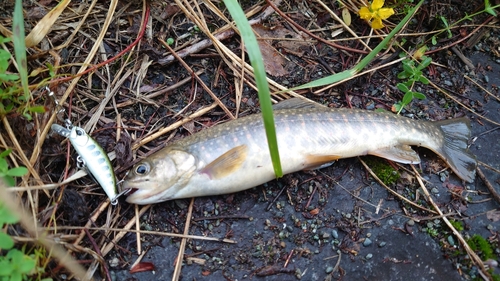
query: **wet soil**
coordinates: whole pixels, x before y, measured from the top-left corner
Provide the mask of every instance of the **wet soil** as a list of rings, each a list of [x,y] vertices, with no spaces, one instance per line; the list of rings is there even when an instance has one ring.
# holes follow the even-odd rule
[[[197,257],[204,261],[203,265],[187,262],[182,269],[181,280],[294,280],[395,280],[468,280],[478,277],[476,269],[470,265],[456,239],[442,221],[428,213],[417,210],[395,197],[371,178],[357,159],[344,159],[321,171],[300,172],[249,190],[230,195],[196,198],[190,234],[235,239],[236,244],[189,240],[184,258]],[[477,178],[473,184],[465,185],[464,196],[477,203],[466,203],[451,195],[450,186],[464,186],[454,175],[444,179],[434,173],[424,172],[438,161],[436,154],[424,149],[418,149],[423,159],[421,167],[432,191],[432,197],[442,209],[454,213],[450,218],[463,222],[465,229],[462,234],[467,237],[477,234],[489,238],[499,231],[500,225],[486,218],[486,212],[499,208],[498,203],[493,201],[481,179]],[[143,248],[149,249],[143,260],[154,264],[155,271],[130,274],[127,268],[113,268],[113,275],[119,280],[170,280],[174,270],[174,260],[177,256],[180,239],[150,237],[146,234],[143,238]],[[500,130],[492,130],[498,127],[467,113],[472,122],[472,133],[475,139],[470,148],[480,161],[498,169],[500,165]],[[154,205],[147,215],[142,216],[143,228],[170,231],[182,230],[189,200],[178,200]],[[485,53],[475,51],[469,55],[474,65],[491,69],[476,75],[483,86],[494,91],[500,83],[500,63]],[[500,121],[499,102],[486,96],[471,85],[466,98],[471,102],[481,103],[484,116],[496,121]],[[480,167],[498,191],[499,174]],[[135,235],[130,234],[124,243],[133,254]],[[137,255],[126,256],[118,251],[108,256],[133,261]],[[408,187],[399,191],[411,198],[417,192]]]

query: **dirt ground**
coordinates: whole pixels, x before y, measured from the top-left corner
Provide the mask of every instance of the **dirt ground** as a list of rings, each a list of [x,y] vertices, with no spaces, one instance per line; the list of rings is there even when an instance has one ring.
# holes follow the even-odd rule
[[[321,170],[299,172],[236,194],[195,198],[192,217],[188,218],[189,199],[152,204],[138,219],[140,230],[182,234],[188,220],[190,235],[232,240],[236,243],[188,238],[183,257],[180,280],[481,280],[480,271],[442,218],[424,209],[432,209],[408,165],[398,165],[371,156],[341,160]],[[451,29],[451,38],[444,30],[431,45],[431,35],[424,32],[444,28],[441,16],[452,23],[483,8],[483,1],[428,1],[398,40],[401,46],[394,45],[367,67],[379,69],[318,93],[311,90],[299,91],[300,95],[330,107],[347,107],[390,110],[404,96],[396,87],[403,64],[387,64],[425,42],[433,62],[422,74],[450,94],[445,95],[429,85],[417,84],[414,89],[425,94],[426,99],[413,101],[400,114],[412,119],[437,120],[467,116],[472,122],[471,151],[476,155],[486,179],[477,176],[473,184],[466,184],[447,172],[445,164],[430,150],[415,148],[423,160],[419,168],[434,201],[466,241],[480,236],[492,250],[493,260],[500,257],[499,202],[495,201],[485,182],[500,193],[500,108],[499,104],[500,66],[500,31],[497,19],[486,14],[475,16],[469,23]],[[92,130],[91,134],[112,156],[117,178],[121,179],[134,163],[177,139],[229,120],[228,114],[219,106],[182,125],[177,123],[218,99],[232,114],[246,115],[260,112],[252,75],[246,75],[240,103],[237,98],[238,72],[212,45],[184,56],[186,64],[195,71],[215,95],[207,93],[181,63],[167,61],[169,55],[156,39],[175,39],[175,51],[181,54],[193,44],[207,38],[176,4],[151,1],[151,17],[140,45],[130,53],[87,74],[73,87],[69,81],[49,84],[57,99],[62,99],[67,91],[71,93],[63,105],[74,124]],[[117,206],[109,205],[103,192],[88,176],[54,190],[35,191],[37,221],[53,234],[66,235],[65,245],[97,280],[105,279],[107,269],[113,280],[171,280],[182,239],[141,232],[142,272],[130,273],[131,266],[138,258],[137,235],[133,232],[137,206],[129,204],[122,198]],[[289,1],[279,6],[292,20],[325,38],[335,38],[340,47],[333,47],[309,37],[274,12],[253,29],[268,41],[267,51],[280,63],[266,65],[269,77],[288,88],[351,68],[364,54],[365,48],[346,31],[334,25],[336,21],[315,1]],[[89,54],[96,38],[104,30],[104,39],[98,54],[88,65],[101,63],[131,45],[139,33],[145,10],[141,3],[116,2],[116,13],[107,30],[103,29],[109,3],[85,1],[71,4],[45,42],[48,49],[30,47],[28,63],[31,71],[60,63],[59,74],[78,72],[77,68]],[[49,134],[45,139],[36,167],[43,183],[55,183],[76,171],[76,156],[62,137]],[[36,115],[36,126],[15,114],[8,115],[8,120],[26,155],[31,157],[39,132],[49,125],[49,113]],[[379,184],[362,165],[363,160],[372,168],[379,166],[395,168],[402,177],[388,186],[398,197]],[[24,6],[29,29],[57,2],[47,1],[25,1]],[[201,9],[211,31],[226,24],[215,12],[203,5]],[[359,37],[372,35],[370,26],[351,11],[353,29]],[[56,280],[66,280],[69,274],[54,262],[47,264],[47,275]],[[231,35],[221,41],[239,57],[242,47],[239,36]],[[14,2],[8,1],[0,10],[0,24],[9,27]],[[53,101],[39,93],[36,100],[53,111]],[[401,5],[388,25],[390,29],[404,16]],[[75,23],[88,10],[93,15],[80,28]],[[162,136],[147,139],[169,125],[175,128]],[[12,235],[29,236],[17,227],[8,229]],[[128,230],[123,239],[108,227]],[[341,11],[336,1],[328,3],[340,17]],[[30,77],[32,85],[51,77]],[[373,36],[368,44],[373,48],[379,40]],[[500,275],[500,268],[494,265],[491,274]],[[77,28],[81,29],[73,39],[69,35]],[[263,9],[257,10],[251,18],[258,18]],[[470,40],[469,33],[477,34],[477,41]],[[483,259],[484,251],[474,251]],[[0,132],[4,136],[6,128],[2,125]],[[255,3],[244,3],[246,9]]]

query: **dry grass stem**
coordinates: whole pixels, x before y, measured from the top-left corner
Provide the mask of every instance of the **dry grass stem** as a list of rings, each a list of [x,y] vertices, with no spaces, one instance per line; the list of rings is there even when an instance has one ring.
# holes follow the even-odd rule
[[[187,240],[186,238],[182,238],[177,257],[175,264],[175,267],[172,279],[173,281],[177,281],[179,280],[182,266],[184,257],[184,252]],[[195,198],[191,198],[187,215],[186,214],[186,219],[184,231],[184,236],[188,235],[189,231],[192,214],[194,202]]]
[[[437,212],[419,205],[413,202],[401,195],[396,192],[383,183],[368,165],[359,157],[358,158],[359,160],[365,168],[376,181],[388,191],[395,196],[401,200],[404,201],[409,204],[416,208],[423,210],[430,213],[437,214]]]
[[[483,119],[497,126],[500,126],[500,123],[499,123],[488,118],[484,116],[483,116],[461,102],[455,97],[440,87],[435,84],[431,81],[429,81],[429,84],[449,98],[464,108],[468,110],[468,111],[482,119]]]
[[[46,234],[39,229],[41,229],[37,222],[36,217],[33,217],[27,212],[21,208],[21,204],[7,191],[7,187],[4,182],[0,179],[0,197],[3,198],[3,204],[9,209],[11,213],[15,214],[19,217],[21,225],[33,237],[37,237],[37,241],[46,248],[47,252],[51,252],[52,255],[74,275],[79,279],[84,280],[85,270],[72,256],[53,240],[47,238]]]
[[[446,216],[442,212],[436,204],[432,198],[416,169],[411,165],[413,169],[416,174],[416,178],[419,184],[425,195],[428,202],[429,202],[442,218],[442,219],[458,239],[460,243],[464,248],[469,256],[471,257],[473,262],[477,266],[482,270],[478,271],[482,274],[481,275],[484,280],[492,280],[482,261],[479,257],[470,247],[463,237],[450,222]]]

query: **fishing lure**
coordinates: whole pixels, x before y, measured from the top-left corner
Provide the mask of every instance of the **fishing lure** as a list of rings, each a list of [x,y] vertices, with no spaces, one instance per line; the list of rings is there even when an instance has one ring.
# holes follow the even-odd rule
[[[57,124],[52,124],[51,129],[58,134],[69,139],[69,140],[79,155],[77,159],[80,168],[86,167],[95,179],[101,186],[111,201],[111,204],[116,205],[118,202],[118,197],[122,195],[117,192],[117,184],[112,164],[103,148],[81,128],[76,126],[72,126],[70,122],[67,122],[68,128],[62,126]]]

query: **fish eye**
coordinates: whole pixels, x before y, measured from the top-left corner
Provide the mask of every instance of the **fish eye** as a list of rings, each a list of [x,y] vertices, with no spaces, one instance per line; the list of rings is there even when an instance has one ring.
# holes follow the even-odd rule
[[[76,129],[76,134],[79,136],[83,136],[84,134],[83,130],[81,129]]]
[[[144,163],[143,163],[139,165],[138,165],[135,170],[136,173],[140,175],[143,175],[149,172],[150,168],[148,164]]]

